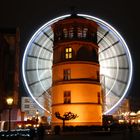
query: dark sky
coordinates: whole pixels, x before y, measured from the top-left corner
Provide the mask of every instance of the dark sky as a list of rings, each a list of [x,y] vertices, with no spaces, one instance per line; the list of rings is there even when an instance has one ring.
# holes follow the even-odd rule
[[[138,2],[138,0],[1,0],[0,3],[0,28],[17,27],[17,25],[20,29],[21,35],[21,45],[20,43],[21,51],[21,56],[25,47],[29,40],[36,30],[44,24],[51,19],[55,18],[55,17],[70,13],[70,7],[72,6],[76,7],[78,13],[82,13],[91,15],[97,17],[98,17],[104,20],[110,24],[118,31],[119,31],[127,43],[131,53],[133,61],[134,71],[134,76],[131,89],[130,90],[130,95],[139,95],[140,98],[139,88],[140,70],[140,47],[139,43],[140,37],[140,20],[140,8]]]

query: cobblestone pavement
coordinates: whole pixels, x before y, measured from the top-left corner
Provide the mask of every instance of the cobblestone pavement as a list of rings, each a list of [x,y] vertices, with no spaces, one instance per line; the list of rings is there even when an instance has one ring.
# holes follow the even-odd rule
[[[140,140],[140,131],[136,130],[138,131],[128,132],[130,131],[118,131],[114,132],[116,131],[109,133],[92,133],[88,134],[84,133],[78,134],[80,133],[75,134],[77,133],[65,133],[58,135],[44,135],[44,139],[40,138],[39,138],[36,136],[32,137],[34,138],[25,137],[15,138],[5,139],[7,138],[0,139],[1,140]]]
[[[44,138],[44,140],[140,140],[140,131],[128,132],[123,131],[121,132],[113,132],[109,135],[107,134],[106,136],[106,134],[104,135],[100,134],[102,135],[98,134],[99,135],[91,134],[72,134],[56,135],[46,135]],[[34,140],[42,140],[40,139],[34,138]]]

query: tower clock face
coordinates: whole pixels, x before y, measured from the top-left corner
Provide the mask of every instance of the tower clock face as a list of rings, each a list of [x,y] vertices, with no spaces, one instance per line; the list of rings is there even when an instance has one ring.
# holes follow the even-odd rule
[[[102,87],[104,95],[104,114],[110,114],[119,104],[123,99],[128,92],[131,83],[132,75],[132,62],[130,53],[128,47],[126,43],[120,34],[110,25],[104,21],[98,18],[87,15],[79,14],[77,15],[93,21],[99,25],[97,33],[97,43],[99,47],[99,51],[98,53],[99,57],[100,71],[100,80]],[[54,19],[48,22],[38,29],[32,37],[28,43],[23,56],[22,66],[22,70],[23,82],[28,93],[39,106],[44,110],[50,113],[51,99],[52,74],[53,50],[53,46],[54,34],[51,26],[58,21],[70,16],[72,15],[65,15]]]

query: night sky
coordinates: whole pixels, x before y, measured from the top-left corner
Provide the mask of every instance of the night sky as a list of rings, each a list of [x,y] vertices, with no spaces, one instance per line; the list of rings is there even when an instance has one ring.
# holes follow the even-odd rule
[[[22,55],[25,48],[29,40],[34,33],[39,28],[48,21],[54,18],[65,14],[69,14],[70,12],[70,7],[74,6],[76,9],[77,13],[89,14],[90,15],[97,17],[104,20],[110,24],[122,35],[126,42],[128,46],[132,56],[134,71],[132,84],[129,95],[133,96],[140,97],[139,89],[140,69],[140,47],[139,42],[140,38],[140,20],[140,8],[137,0],[114,0],[77,0],[1,0],[0,3],[0,28],[19,27],[20,29],[21,39],[20,44],[21,54],[21,58],[22,60]]]

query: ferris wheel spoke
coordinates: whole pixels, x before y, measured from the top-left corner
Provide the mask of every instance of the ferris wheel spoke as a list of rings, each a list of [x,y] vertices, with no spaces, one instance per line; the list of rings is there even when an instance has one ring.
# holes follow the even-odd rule
[[[29,84],[28,85],[28,86],[32,86],[40,82],[51,78],[51,76],[47,77],[46,77],[37,81],[33,82]]]
[[[120,42],[119,40],[115,42],[101,51],[100,50],[99,54],[109,49]]]
[[[38,99],[42,97],[43,95],[44,97],[44,98],[48,100],[50,99],[50,96],[48,92],[46,91],[45,91],[39,95],[36,99]],[[47,98],[45,98],[45,94],[48,94],[46,95],[49,96],[49,99],[48,97]]]
[[[49,59],[36,56],[30,55],[28,53],[27,57],[36,58],[34,59],[39,59],[47,61],[54,61],[51,59]]]
[[[113,80],[114,82],[114,80],[120,83],[127,84],[127,81],[123,81],[110,76],[106,75],[103,75],[109,79]]]
[[[126,55],[126,53],[122,53],[124,54],[121,54],[109,57],[102,59],[100,59],[100,63],[102,61],[104,61],[116,58],[121,57]]]
[[[41,81],[36,81],[34,82],[33,82],[27,85],[30,87],[40,82]]]
[[[111,31],[107,31],[103,36],[97,43],[98,44],[103,40],[106,35],[107,37],[107,34]]]
[[[46,79],[51,79],[53,77],[51,76],[47,77],[46,77],[40,80],[41,81],[48,80]]]
[[[101,66],[101,68],[113,69],[117,69],[118,68],[124,70],[128,70],[130,68],[126,67],[119,67],[107,66]]]
[[[53,51],[45,47],[44,47],[36,42],[33,42],[34,44],[41,48],[42,48],[47,51],[51,53],[53,53]]]
[[[106,89],[109,91],[111,91],[111,93],[120,98],[122,96],[120,95],[119,95],[115,92],[117,91],[110,90],[110,88],[106,86]],[[109,94],[108,93],[108,95],[109,95]]]
[[[48,38],[53,42],[54,42],[53,38],[50,37],[46,32],[42,31],[44,35]]]
[[[52,70],[48,67],[46,68],[42,68],[30,69],[25,69],[25,71],[28,71],[26,72],[31,71],[35,71],[39,70],[37,71],[44,70]]]

